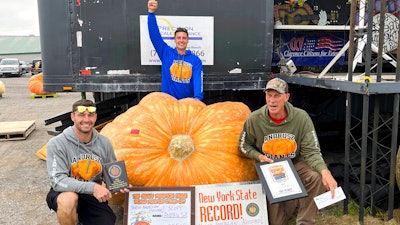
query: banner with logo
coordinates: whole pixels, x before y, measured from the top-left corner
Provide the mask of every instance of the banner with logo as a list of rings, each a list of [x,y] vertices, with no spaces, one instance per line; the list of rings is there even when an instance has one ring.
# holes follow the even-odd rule
[[[158,26],[163,39],[170,47],[175,47],[174,38],[174,31],[179,27],[183,27],[188,30],[189,38],[189,42],[187,48],[201,59],[203,65],[214,65],[214,17],[208,16],[171,16],[157,15],[156,17]],[[151,42],[148,31],[147,22],[147,15],[140,15],[140,33],[141,65],[161,65],[161,62]]]
[[[275,52],[273,60],[277,62],[282,58],[288,59],[291,58],[296,66],[323,66],[328,65],[331,60],[337,55],[347,42],[348,32],[342,31],[341,32],[335,31],[330,32],[306,31],[302,32],[298,31],[294,32],[293,30],[284,30],[280,31],[276,31],[275,36],[275,45],[274,43]],[[336,63],[338,65],[343,65],[345,62],[345,54],[343,54]]]

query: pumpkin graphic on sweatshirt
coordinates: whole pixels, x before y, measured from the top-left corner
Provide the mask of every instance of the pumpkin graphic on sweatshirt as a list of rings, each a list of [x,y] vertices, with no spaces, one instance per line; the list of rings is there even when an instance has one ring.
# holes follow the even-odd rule
[[[82,179],[86,181],[90,180],[97,175],[102,172],[102,165],[98,162],[94,160],[87,159],[83,159],[76,162],[72,164],[71,171],[71,176],[77,179]]]
[[[295,140],[289,138],[285,138],[281,137],[283,138],[276,138],[265,141],[262,147],[263,152],[267,155],[271,156],[274,158],[282,158],[287,157],[291,155],[296,152],[297,146]]]
[[[171,65],[170,70],[170,72],[173,80],[177,82],[185,83],[189,83],[192,76],[192,65],[188,63],[181,60],[177,60]]]

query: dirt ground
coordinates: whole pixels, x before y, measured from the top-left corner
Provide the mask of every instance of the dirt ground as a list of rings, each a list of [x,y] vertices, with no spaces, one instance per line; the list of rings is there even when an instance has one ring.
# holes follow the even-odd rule
[[[80,93],[58,93],[58,97],[52,98],[30,98],[31,94],[28,88],[29,73],[21,77],[15,78],[0,78],[6,87],[6,91],[0,99],[0,122],[5,122],[35,120],[36,129],[24,140],[0,140],[0,224],[14,225],[31,224],[50,225],[57,224],[55,213],[49,210],[45,202],[45,197],[49,188],[49,183],[46,171],[46,163],[35,156],[35,154],[52,136],[46,132],[61,124],[58,123],[45,126],[45,120],[69,111],[72,103],[81,98]],[[359,224],[357,215],[334,216],[328,209],[318,214],[318,220],[317,224],[331,225],[336,224]],[[384,225],[400,224],[400,214],[398,208],[394,212],[394,219],[386,221],[380,217],[365,216],[363,224]],[[122,208],[113,206],[118,218],[117,224],[122,224]],[[91,98],[90,92],[86,97]]]
[[[52,136],[47,133],[48,130],[54,130],[54,127],[61,125],[60,122],[45,126],[45,120],[69,111],[73,102],[81,98],[80,93],[58,93],[58,97],[52,98],[31,98],[31,94],[28,87],[28,82],[31,75],[27,73],[21,77],[13,78],[0,78],[5,85],[6,91],[0,99],[0,122],[29,121],[34,119],[36,127],[34,131],[24,140],[0,139],[0,224],[14,225],[29,224],[52,225],[57,224],[55,213],[49,210],[45,201],[45,197],[50,186],[48,181],[45,162],[37,158],[35,154]],[[122,225],[122,211],[115,206],[119,219],[118,223]],[[87,98],[93,98],[88,93]]]

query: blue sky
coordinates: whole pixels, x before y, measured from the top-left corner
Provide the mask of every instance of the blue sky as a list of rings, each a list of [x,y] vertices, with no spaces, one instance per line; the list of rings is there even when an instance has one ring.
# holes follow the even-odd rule
[[[1,0],[0,13],[0,36],[23,36],[34,35],[39,36],[39,26],[38,17],[37,0]]]

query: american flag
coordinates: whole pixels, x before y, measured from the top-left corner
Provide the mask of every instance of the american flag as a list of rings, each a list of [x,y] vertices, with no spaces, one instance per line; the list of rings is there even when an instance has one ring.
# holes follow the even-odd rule
[[[340,40],[336,40],[329,37],[322,37],[318,39],[316,49],[329,49],[333,51],[337,51],[341,49],[343,46],[343,42]]]

